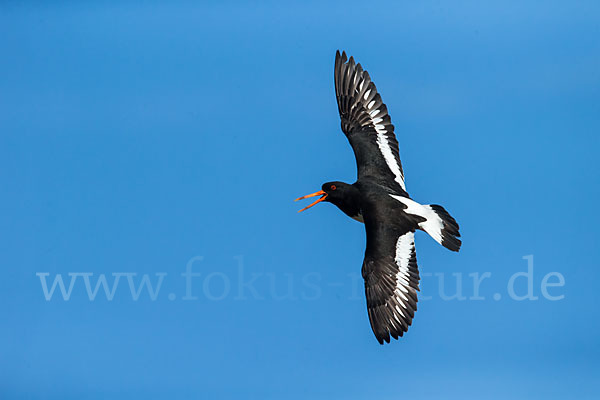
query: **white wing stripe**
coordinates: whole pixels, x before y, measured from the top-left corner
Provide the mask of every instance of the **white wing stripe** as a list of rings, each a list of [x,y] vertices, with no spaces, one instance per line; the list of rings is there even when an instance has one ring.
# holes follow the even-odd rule
[[[377,133],[377,143],[380,150],[388,166],[394,175],[395,177],[395,181],[400,185],[402,189],[406,191],[404,180],[404,177],[396,161],[388,142],[384,126],[380,125],[374,125]]]
[[[371,110],[375,104],[375,100],[371,100],[367,105],[367,112],[376,131],[377,135],[377,143],[386,163],[395,177],[395,181],[400,185],[402,189],[406,191],[403,174],[393,154],[386,135],[387,131],[384,125],[380,124],[383,122],[383,118],[375,118],[382,111],[379,109]],[[370,98],[371,89],[367,89],[362,98],[366,101]],[[362,90],[364,79],[360,84],[360,90]]]
[[[407,233],[399,237],[396,246],[396,252],[395,261],[399,268],[399,270],[396,276],[396,283],[397,285],[395,293],[396,293],[408,301],[407,297],[401,292],[408,293],[409,281],[409,265],[414,247],[414,232],[407,232]]]

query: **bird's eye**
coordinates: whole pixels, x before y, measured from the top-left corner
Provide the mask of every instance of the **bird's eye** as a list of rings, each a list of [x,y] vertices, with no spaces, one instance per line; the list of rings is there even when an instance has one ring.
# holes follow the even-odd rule
[[[335,185],[331,185],[330,188],[332,190],[336,190],[336,186]]]

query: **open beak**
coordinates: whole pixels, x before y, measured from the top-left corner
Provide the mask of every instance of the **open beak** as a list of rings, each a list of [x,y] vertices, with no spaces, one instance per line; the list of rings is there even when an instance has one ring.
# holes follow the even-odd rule
[[[310,194],[300,197],[294,200],[296,201],[311,197],[322,195],[322,197],[315,201],[311,204],[298,211],[299,212],[301,212],[309,208],[326,199],[327,197],[327,193],[326,193],[322,190],[319,191],[311,194]]]

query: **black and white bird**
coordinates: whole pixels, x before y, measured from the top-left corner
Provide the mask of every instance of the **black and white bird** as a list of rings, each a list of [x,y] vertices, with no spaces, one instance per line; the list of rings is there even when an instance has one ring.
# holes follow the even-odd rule
[[[417,292],[419,288],[419,275],[415,251],[414,236],[416,230],[424,231],[440,244],[452,251],[459,251],[461,244],[458,224],[443,207],[436,205],[422,205],[411,199],[406,190],[403,171],[399,156],[399,148],[388,111],[368,73],[350,57],[336,52],[334,72],[335,89],[342,130],[348,139],[354,151],[358,171],[356,183],[350,184],[336,181],[323,184],[320,191],[301,197],[296,200],[317,196],[322,196],[300,212],[322,201],[333,203],[348,216],[365,224],[366,234],[366,247],[362,270],[364,280],[368,314],[372,330],[380,344],[402,336],[411,324],[417,307]]]

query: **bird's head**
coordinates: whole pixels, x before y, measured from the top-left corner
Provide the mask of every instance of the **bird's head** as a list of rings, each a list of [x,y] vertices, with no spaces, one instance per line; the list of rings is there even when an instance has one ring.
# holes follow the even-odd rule
[[[296,201],[311,197],[320,196],[321,197],[309,205],[298,211],[299,212],[303,211],[323,201],[329,202],[333,203],[337,205],[340,203],[352,186],[346,183],[342,182],[335,181],[333,182],[327,182],[323,184],[321,190],[314,193],[310,194],[300,197],[295,200]]]

